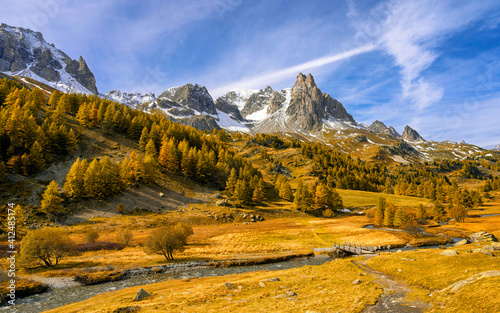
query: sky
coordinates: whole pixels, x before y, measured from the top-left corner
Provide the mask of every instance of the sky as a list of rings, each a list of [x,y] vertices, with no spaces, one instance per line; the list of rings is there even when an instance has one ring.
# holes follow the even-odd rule
[[[275,90],[292,87],[299,72],[312,74],[319,88],[341,102],[357,121],[370,125],[376,119],[393,126],[401,133],[407,124],[418,131],[425,139],[461,141],[481,146],[500,145],[500,1],[494,0],[421,0],[415,1],[303,0],[177,0],[133,1],[129,0],[85,1],[63,0],[2,0],[0,22],[40,31],[46,40],[73,58],[83,56],[96,78],[98,89],[102,93],[115,89],[130,92],[153,92],[157,95],[170,87],[193,83],[206,86],[214,99],[233,88],[264,88],[269,85]]]

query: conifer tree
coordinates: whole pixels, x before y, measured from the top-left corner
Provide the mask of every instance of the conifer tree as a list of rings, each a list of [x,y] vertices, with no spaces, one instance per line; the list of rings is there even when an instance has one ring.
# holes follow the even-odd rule
[[[264,196],[265,186],[264,182],[262,178],[260,178],[254,189],[252,199],[255,203],[259,203],[264,200]]]
[[[226,182],[226,190],[227,190],[229,194],[233,194],[238,180],[238,176],[235,168],[232,168],[228,179]]]
[[[378,203],[375,211],[374,222],[375,225],[378,226],[382,226],[384,222],[384,214],[386,203],[386,201],[384,197],[379,197]]]
[[[314,196],[314,201],[316,209],[322,211],[327,208],[328,200],[328,192],[325,185],[321,183],[317,185]]]
[[[89,165],[86,171],[84,179],[84,186],[85,192],[87,197],[94,198],[99,198],[103,197],[105,193],[104,188],[105,188],[105,184],[102,178],[101,173],[101,167],[99,161],[95,158]]]
[[[403,209],[401,208],[397,208],[394,218],[394,223],[393,221],[394,227],[402,227],[407,221],[407,217]]]
[[[393,227],[394,225],[394,219],[395,209],[392,203],[389,198],[389,201],[387,201],[386,206],[384,212],[384,221],[383,225],[386,227]]]
[[[149,131],[147,127],[144,127],[141,133],[141,136],[139,140],[139,148],[141,151],[145,151],[146,146],[148,143],[150,139],[149,138]]]
[[[62,205],[62,199],[60,196],[59,185],[55,181],[51,181],[42,196],[40,210],[48,216],[51,216],[55,219],[60,214],[64,213],[65,209]]]
[[[284,182],[281,184],[281,188],[279,192],[280,197],[284,199],[289,201],[293,201],[293,195],[290,184],[289,182]]]
[[[29,173],[36,173],[42,170],[45,166],[45,162],[41,145],[36,140],[31,147],[30,152],[28,155],[27,164],[27,169]]]
[[[421,203],[417,208],[417,219],[418,221],[422,221],[427,219],[427,213],[425,207]]]
[[[85,175],[88,165],[87,160],[82,160],[81,161],[79,157],[73,164],[66,176],[66,181],[63,187],[63,189],[70,197],[75,198],[87,196],[86,195],[84,184]]]

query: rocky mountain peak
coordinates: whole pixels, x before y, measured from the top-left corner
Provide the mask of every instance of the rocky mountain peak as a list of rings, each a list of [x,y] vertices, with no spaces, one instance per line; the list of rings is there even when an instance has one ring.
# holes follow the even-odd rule
[[[380,134],[384,134],[392,136],[398,138],[402,137],[401,136],[392,126],[388,127],[382,122],[378,120],[375,120],[368,128],[369,130],[375,133]]]
[[[72,59],[52,44],[48,44],[41,33],[19,27],[14,27],[4,24],[0,24],[0,72],[4,72],[9,75],[29,77],[43,82],[61,91],[82,93],[98,93],[95,78],[93,74],[81,56],[78,62]]]
[[[407,141],[424,141],[426,140],[422,137],[420,135],[417,131],[411,128],[410,126],[406,125],[405,127],[402,135],[401,138]]]
[[[194,110],[200,113],[217,114],[214,101],[205,86],[201,86],[196,84],[189,83],[183,86],[170,88],[161,94],[158,99],[160,107],[181,107],[187,110]]]

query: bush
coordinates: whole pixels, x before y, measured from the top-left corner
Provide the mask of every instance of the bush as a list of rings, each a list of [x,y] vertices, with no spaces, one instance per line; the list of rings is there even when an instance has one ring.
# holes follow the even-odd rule
[[[176,251],[182,252],[189,236],[193,233],[192,227],[184,223],[180,223],[173,227],[166,227],[158,229],[151,234],[147,239],[145,243],[144,248],[145,252],[149,254],[159,254],[164,256],[168,260],[173,260],[173,252]]]
[[[102,272],[88,273],[80,274],[75,276],[75,280],[83,284],[84,285],[93,285],[108,282],[117,281],[122,279],[124,275],[124,272],[116,271],[100,271]]]
[[[94,228],[87,230],[84,235],[85,239],[88,243],[92,243],[96,242],[100,235],[99,235],[98,231]]]
[[[117,205],[116,209],[117,213],[122,214],[126,212],[126,209],[123,203],[121,203]]]
[[[133,237],[132,233],[129,229],[125,228],[120,230],[116,233],[116,241],[123,246],[126,247],[130,245]]]
[[[36,264],[44,266],[51,266],[58,263],[64,257],[72,253],[73,244],[66,234],[61,230],[53,228],[44,228],[28,231],[27,233],[20,243],[21,247],[20,252],[21,256],[21,260],[20,264],[23,266],[27,266]]]
[[[324,217],[329,218],[334,217],[335,215],[335,213],[330,209],[326,209],[326,210],[322,212],[324,213],[322,213]]]
[[[26,297],[31,295],[38,294],[48,291],[48,286],[40,282],[24,279],[16,278],[16,298]],[[8,288],[10,284],[10,279],[0,283],[0,296],[2,300],[11,300],[11,297],[6,297],[10,290]]]
[[[80,244],[76,246],[76,250],[80,252],[92,251],[109,250],[119,250],[123,248],[123,245],[119,243],[111,242],[95,242],[93,243],[86,243]]]

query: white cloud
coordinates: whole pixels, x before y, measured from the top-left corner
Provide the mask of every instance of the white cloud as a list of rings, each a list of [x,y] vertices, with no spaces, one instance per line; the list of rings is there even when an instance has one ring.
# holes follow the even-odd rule
[[[236,87],[245,88],[263,87],[263,84],[267,85],[278,82],[288,78],[296,76],[300,72],[308,71],[332,63],[347,59],[366,52],[372,51],[375,47],[372,45],[368,45],[337,54],[323,57],[275,71],[241,79],[232,83],[214,88],[211,92],[214,97],[220,96],[229,90]]]
[[[368,19],[355,9],[354,4],[350,5],[349,16],[358,30],[358,38],[361,32],[365,37],[373,37],[378,43],[389,55],[393,56],[395,65],[400,68],[400,82],[402,89],[402,98],[409,100],[415,110],[422,110],[439,102],[442,98],[445,92],[444,88],[426,78],[423,73],[440,55],[439,44],[443,39],[463,29],[470,23],[479,19],[491,7],[490,3],[445,1],[427,0],[412,1],[395,1],[385,2],[370,11]]]

